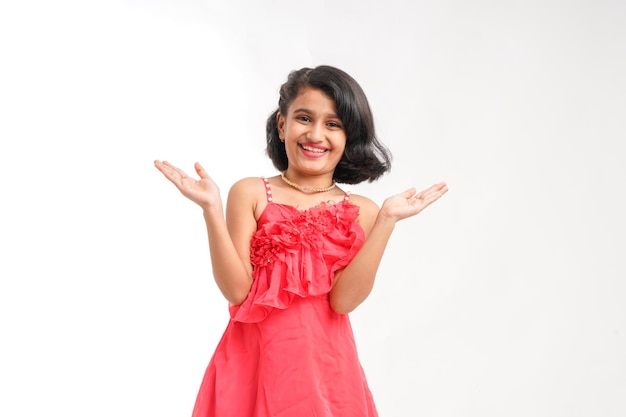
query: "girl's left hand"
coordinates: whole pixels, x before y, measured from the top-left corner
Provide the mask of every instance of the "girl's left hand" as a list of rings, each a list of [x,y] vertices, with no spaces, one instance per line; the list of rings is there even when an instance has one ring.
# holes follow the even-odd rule
[[[413,216],[417,214],[444,195],[448,190],[446,182],[441,182],[430,187],[418,193],[415,188],[408,189],[402,193],[387,198],[383,203],[380,212],[386,217],[396,221]]]

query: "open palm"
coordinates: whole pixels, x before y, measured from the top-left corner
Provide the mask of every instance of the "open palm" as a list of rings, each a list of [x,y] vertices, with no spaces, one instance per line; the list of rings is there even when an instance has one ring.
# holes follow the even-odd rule
[[[195,163],[194,166],[196,172],[200,178],[196,179],[187,175],[185,172],[166,161],[160,161],[156,160],[154,165],[164,176],[174,184],[183,195],[202,207],[207,208],[220,203],[220,199],[219,188],[215,183],[208,175],[204,169],[199,163]]]
[[[383,203],[381,210],[385,215],[397,221],[417,214],[441,197],[448,191],[447,184],[443,182],[434,185],[420,192],[416,192],[415,188],[409,189],[399,194],[387,198]]]

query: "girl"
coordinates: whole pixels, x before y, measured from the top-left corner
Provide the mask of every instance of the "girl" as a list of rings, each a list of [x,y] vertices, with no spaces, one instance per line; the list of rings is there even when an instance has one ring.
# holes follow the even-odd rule
[[[386,199],[380,208],[368,198],[343,191],[336,183],[353,184],[375,180],[390,169],[390,153],[375,137],[373,119],[366,96],[354,79],[341,70],[326,65],[293,71],[281,88],[278,108],[267,120],[267,153],[281,174],[270,178],[245,178],[234,184],[229,192],[225,218],[218,188],[200,164],[194,164],[199,179],[192,178],[168,162],[155,161],[155,166],[188,198],[202,207],[207,229],[213,273],[218,287],[229,302],[231,319],[205,373],[193,412],[194,417],[358,417],[378,416],[358,357],[348,315],[369,295],[387,242],[397,221],[417,214],[448,191],[444,182],[418,193],[413,188]]]

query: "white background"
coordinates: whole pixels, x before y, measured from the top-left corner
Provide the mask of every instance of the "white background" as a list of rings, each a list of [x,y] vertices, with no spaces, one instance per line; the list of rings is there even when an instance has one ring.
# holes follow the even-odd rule
[[[153,159],[166,159],[192,172],[193,161],[201,161],[225,193],[240,177],[276,174],[264,152],[264,121],[277,104],[277,90],[291,69],[322,64],[336,65],[356,77],[369,97],[380,137],[394,152],[394,170],[377,183],[348,187],[381,203],[385,197],[413,185],[422,188],[444,179],[451,191],[426,212],[399,224],[389,245],[372,296],[351,315],[361,356],[381,416],[626,416],[626,229],[624,201],[626,118],[626,2],[620,0],[528,1],[235,1],[166,0],[3,2],[0,8],[0,195],[0,416],[189,416],[204,370],[228,320],[227,306],[212,280],[201,210],[182,197],[153,166]]]

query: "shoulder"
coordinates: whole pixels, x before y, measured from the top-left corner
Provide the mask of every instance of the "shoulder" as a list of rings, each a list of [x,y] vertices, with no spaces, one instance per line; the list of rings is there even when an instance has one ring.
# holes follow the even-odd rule
[[[379,211],[379,207],[374,201],[367,197],[361,195],[355,194],[350,194],[350,202],[355,205],[359,207],[359,218],[358,216],[357,221],[367,234],[372,227],[375,221]]]
[[[264,191],[263,181],[262,177],[247,177],[239,180],[232,185],[229,192],[231,194],[239,194],[241,193],[246,194],[258,192],[263,193]]]
[[[350,194],[349,200],[354,204],[360,207],[361,211],[368,212],[377,212],[379,209],[378,205],[374,201],[367,197],[357,194]]]
[[[228,194],[228,203],[229,211],[251,210],[251,211],[256,217],[266,204],[267,200],[265,187],[262,177],[247,177],[239,180],[232,185]]]

